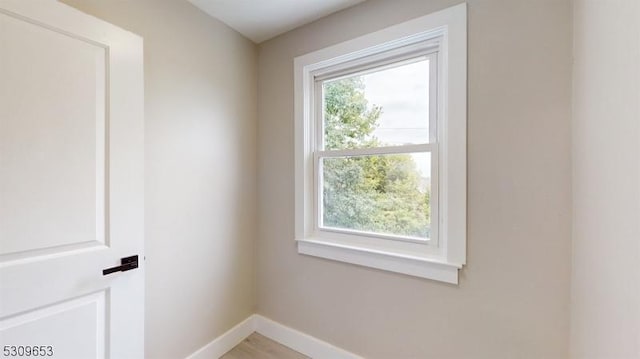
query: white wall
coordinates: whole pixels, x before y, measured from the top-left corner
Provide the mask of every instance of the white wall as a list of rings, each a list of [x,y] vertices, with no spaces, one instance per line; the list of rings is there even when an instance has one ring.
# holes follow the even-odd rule
[[[256,46],[220,22],[214,20],[185,1],[167,0],[65,0],[64,2],[144,37],[145,74],[146,198],[146,358],[184,358],[254,312],[255,293],[254,242],[256,234],[256,108],[257,50]]]
[[[370,0],[261,44],[259,56],[259,205],[258,272],[258,313],[369,358],[526,358],[568,358],[571,225],[571,4],[569,0],[469,0],[469,45],[468,244],[468,263],[461,275],[460,286],[456,286],[300,255],[294,243],[293,98],[293,61],[294,57],[459,3],[461,0]]]
[[[573,136],[573,249],[571,350],[573,358],[600,358],[623,359],[640,358],[640,0],[574,0],[574,56],[575,60],[573,86],[574,105]]]

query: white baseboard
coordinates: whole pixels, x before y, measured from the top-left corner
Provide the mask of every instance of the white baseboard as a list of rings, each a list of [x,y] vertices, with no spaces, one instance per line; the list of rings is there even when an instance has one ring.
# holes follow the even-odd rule
[[[206,359],[219,358],[240,343],[251,334],[256,331],[255,324],[255,315],[252,315],[223,334],[187,357],[186,359]]]
[[[362,359],[362,357],[332,345],[319,339],[291,328],[260,315],[254,315],[256,322],[256,332],[257,332],[277,342],[314,359]]]
[[[257,332],[277,342],[314,359],[362,359],[362,357],[332,345],[319,339],[291,328],[260,315],[254,314],[222,335],[190,355],[185,359],[204,359],[219,358],[237,345],[254,332]]]

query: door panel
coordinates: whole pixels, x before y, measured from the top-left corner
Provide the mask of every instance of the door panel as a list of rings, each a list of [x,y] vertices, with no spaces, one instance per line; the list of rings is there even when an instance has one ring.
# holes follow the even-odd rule
[[[142,38],[57,2],[49,0],[0,0],[0,346],[52,346],[54,358],[144,358],[144,301],[143,114],[143,77]],[[104,276],[101,270],[120,264],[120,258],[139,255],[139,269]]]
[[[105,335],[104,329],[106,317],[105,296],[105,291],[44,307],[28,313],[0,322],[0,328],[3,334],[3,340],[17,346],[32,346],[36,343],[52,343],[50,348],[43,348],[45,353],[50,353],[61,358],[77,357],[92,358],[106,358]]]
[[[0,13],[0,42],[3,56],[0,65],[0,96],[4,104],[0,109],[0,220],[0,255],[57,247],[90,242],[105,243],[105,145],[106,53],[105,48],[37,24]]]

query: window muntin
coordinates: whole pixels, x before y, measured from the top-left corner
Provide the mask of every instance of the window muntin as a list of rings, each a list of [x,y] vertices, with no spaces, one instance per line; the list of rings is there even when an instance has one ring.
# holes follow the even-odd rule
[[[374,64],[361,64],[350,69],[342,68],[339,75],[316,78],[315,118],[317,133],[315,156],[316,190],[316,227],[318,231],[341,232],[350,235],[421,243],[437,246],[438,203],[437,184],[438,159],[436,99],[437,87],[437,50],[431,46],[428,52],[398,59],[384,57]]]

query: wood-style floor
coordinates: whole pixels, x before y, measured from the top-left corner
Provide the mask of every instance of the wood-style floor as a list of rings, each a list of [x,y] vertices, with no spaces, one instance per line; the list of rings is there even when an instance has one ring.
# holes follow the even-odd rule
[[[220,358],[221,359],[311,359],[289,348],[267,338],[257,333],[253,333],[242,342],[235,347]]]

